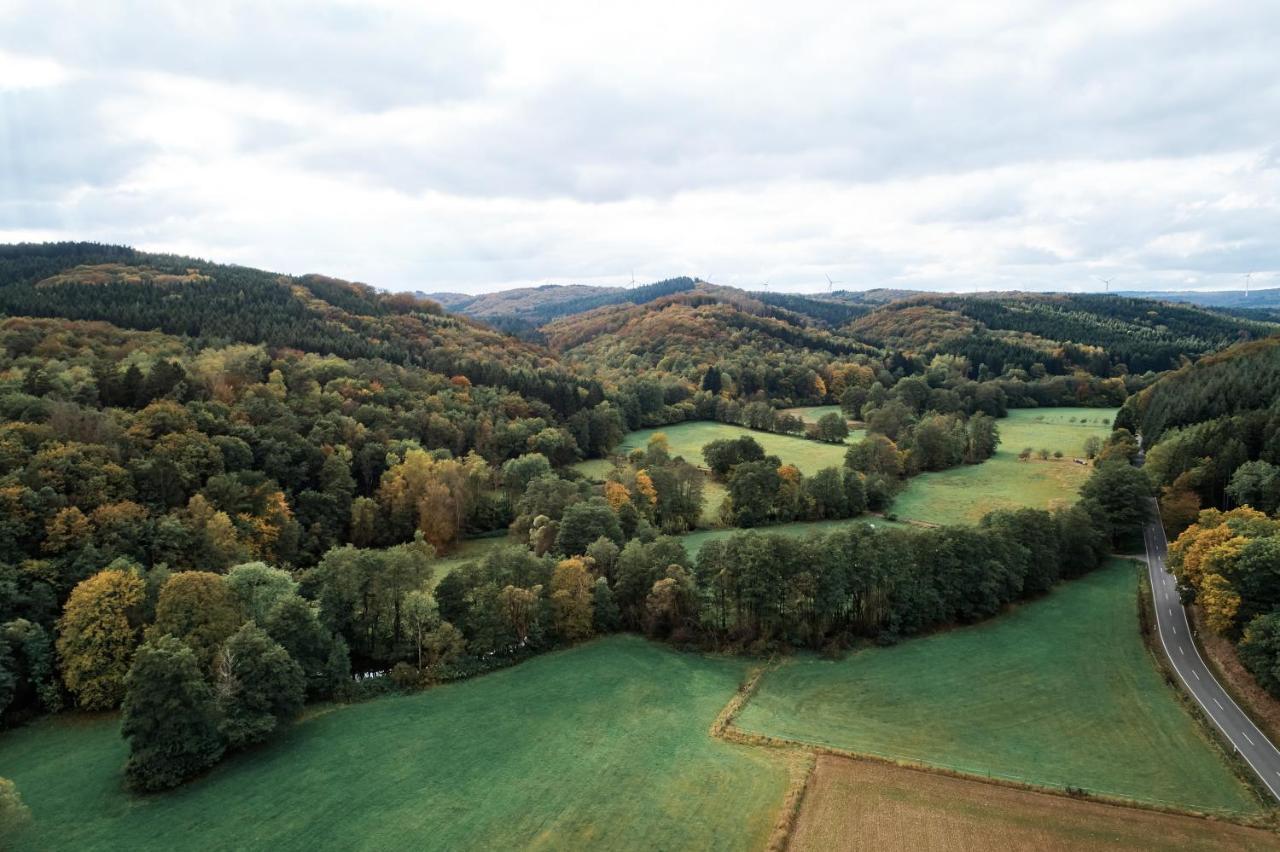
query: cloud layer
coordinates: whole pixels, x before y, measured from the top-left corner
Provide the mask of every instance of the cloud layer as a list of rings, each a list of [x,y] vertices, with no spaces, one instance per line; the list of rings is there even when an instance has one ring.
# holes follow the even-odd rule
[[[546,281],[608,284],[688,273],[739,286],[816,291],[831,277],[842,287],[1097,289],[1102,276],[1124,289],[1237,288],[1248,271],[1256,286],[1280,286],[1280,57],[1280,19],[1267,2],[981,3],[680,4],[517,3],[470,13],[427,11],[424,4],[226,4],[0,2],[0,239],[97,239],[297,272],[320,271],[395,289],[476,291]]]

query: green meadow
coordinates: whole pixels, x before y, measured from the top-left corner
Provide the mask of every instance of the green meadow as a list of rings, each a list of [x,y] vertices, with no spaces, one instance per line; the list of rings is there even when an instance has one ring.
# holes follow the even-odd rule
[[[982,463],[914,476],[895,500],[891,510],[900,518],[938,524],[976,523],[991,510],[1009,508],[1047,508],[1074,503],[1092,468],[1073,461],[1083,457],[1083,444],[1090,435],[1105,438],[1110,432],[1115,410],[1093,408],[1011,409],[1008,417],[998,420],[1001,442],[995,455]],[[1018,454],[1026,447],[1050,450],[1050,459],[1018,460]],[[1062,458],[1051,457],[1056,449],[1064,453]]]
[[[708,727],[738,687],[749,661],[682,654],[631,636],[617,636],[533,659],[514,668],[410,696],[386,698],[318,713],[262,748],[230,758],[203,777],[169,793],[138,798],[123,791],[121,770],[127,753],[115,717],[61,716],[7,733],[0,740],[0,766],[17,784],[35,819],[32,829],[12,841],[18,849],[163,850],[197,846],[203,849],[424,849],[581,848],[726,849],[760,848],[768,837],[788,783],[788,769],[775,751],[725,743],[708,736]]]
[[[745,731],[1059,788],[1070,785],[1095,792],[1196,810],[1242,814],[1260,812],[1260,803],[1230,770],[1157,671],[1135,625],[1137,579],[1133,562],[1115,559],[1104,568],[996,619],[883,648],[863,649],[838,662],[798,657],[769,672],[736,722]]]
[[[806,406],[783,409],[778,412],[781,414],[791,414],[799,417],[807,423],[815,423],[823,416],[830,413],[844,415],[839,405],[823,405],[821,406]]]
[[[637,448],[643,448],[654,434],[661,433],[666,435],[673,456],[682,456],[691,463],[703,467],[702,447],[713,440],[737,438],[747,434],[761,444],[767,454],[777,455],[785,463],[794,464],[804,475],[811,475],[826,467],[841,467],[848,446],[837,444],[828,444],[800,437],[752,430],[739,426],[709,421],[690,421],[655,429],[649,429],[628,433],[618,451],[623,455]],[[851,432],[849,442],[860,440],[865,433]]]

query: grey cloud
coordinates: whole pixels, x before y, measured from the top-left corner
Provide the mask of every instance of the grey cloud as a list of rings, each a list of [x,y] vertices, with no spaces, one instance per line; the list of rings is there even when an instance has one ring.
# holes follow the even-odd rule
[[[0,172],[3,176],[6,200],[47,200],[70,188],[82,185],[104,185],[116,181],[147,159],[151,149],[148,144],[118,141],[111,128],[102,126],[95,115],[100,96],[93,82],[80,81],[57,87],[0,92]]]
[[[1030,7],[995,26],[949,33],[914,22],[869,34],[833,28],[825,52],[780,36],[763,55],[740,56],[718,44],[699,57],[673,56],[662,44],[622,46],[637,55],[631,76],[620,80],[570,62],[538,70],[538,85],[511,85],[511,70],[482,22],[466,26],[413,12],[321,5],[58,4],[26,6],[0,30],[0,49],[56,59],[83,75],[56,87],[0,93],[0,228],[57,228],[167,243],[183,230],[250,263],[255,249],[279,268],[318,268],[321,261],[387,276],[374,284],[417,286],[425,274],[443,282],[607,276],[650,264],[667,270],[820,287],[828,270],[844,286],[1078,286],[1098,263],[1168,284],[1182,274],[1227,275],[1243,268],[1278,269],[1273,239],[1280,221],[1274,117],[1280,112],[1279,22],[1265,1],[1174,9],[1146,24],[1112,25],[1103,7],[1073,7],[1078,35],[1061,23],[1057,4]],[[269,163],[292,177],[382,193],[410,205],[431,191],[460,199],[461,220],[414,223],[432,239],[415,239],[365,207],[348,228],[331,210],[270,235],[236,228],[242,212],[184,197],[160,198],[121,189],[129,175],[153,160],[162,140],[128,140],[99,113],[107,101],[143,111],[156,104],[143,72],[172,76],[175,92],[191,80],[232,85],[234,97],[286,92],[302,114],[230,110],[232,155]],[[1118,164],[1176,160],[1207,173],[1196,157],[1265,150],[1251,172],[1192,187],[1152,187],[1129,198],[1104,183],[1079,187],[1065,210],[1030,184],[1080,163]],[[652,212],[628,219],[615,202],[631,201],[694,218],[716,194],[736,198],[748,237],[739,244],[672,248]],[[885,248],[861,237],[846,238],[836,211],[824,218],[823,195],[866,191],[868,206],[888,184],[918,187],[921,198],[875,214],[920,239]],[[789,201],[767,241],[749,226],[772,210],[774,186],[815,186],[813,211]],[[602,212],[576,234],[544,203],[552,200]],[[1020,241],[1028,225],[1056,233],[1074,261]],[[1159,237],[1186,231],[1200,234],[1204,248],[1181,253],[1161,246]],[[1218,203],[1251,180],[1261,200],[1238,210]],[[950,258],[956,242],[928,240],[951,229],[973,239],[972,257]],[[363,227],[380,240],[378,266],[366,266]],[[430,108],[434,123],[416,132],[403,116]],[[999,263],[973,272],[975,259],[995,255]],[[126,127],[134,116],[117,108],[110,120]],[[982,251],[995,236],[1006,254]],[[200,127],[173,127],[173,134],[200,134]],[[96,191],[69,201],[76,186]]]
[[[487,84],[493,59],[468,29],[443,20],[402,17],[371,6],[310,3],[251,3],[244,0],[228,3],[173,4],[132,0],[115,3],[90,4],[63,1],[27,4],[0,32],[0,46],[18,52],[36,51],[101,76],[127,71],[154,71],[300,93],[336,101],[355,111],[375,111],[405,104],[441,101],[478,95]]]

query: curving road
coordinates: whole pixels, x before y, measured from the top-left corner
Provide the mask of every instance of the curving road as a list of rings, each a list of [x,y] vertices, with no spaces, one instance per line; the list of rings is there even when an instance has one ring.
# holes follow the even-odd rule
[[[1172,666],[1187,690],[1276,798],[1280,801],[1280,751],[1253,723],[1221,686],[1207,667],[1191,637],[1190,625],[1178,596],[1174,578],[1165,567],[1168,543],[1159,519],[1156,501],[1152,499],[1151,519],[1144,526],[1147,561],[1157,619],[1159,637]]]

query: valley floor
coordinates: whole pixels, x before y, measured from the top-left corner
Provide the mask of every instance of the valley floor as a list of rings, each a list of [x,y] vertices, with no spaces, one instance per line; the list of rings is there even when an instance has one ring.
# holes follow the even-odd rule
[[[611,636],[466,682],[347,707],[319,708],[275,742],[229,759],[209,773],[172,793],[138,798],[122,790],[125,751],[116,716],[59,716],[0,736],[0,766],[15,782],[34,815],[33,829],[10,842],[17,850],[78,849],[160,850],[198,845],[204,849],[558,848],[759,849],[773,836],[799,756],[820,745],[1060,788],[1068,784],[1153,803],[1252,818],[1265,808],[1234,775],[1157,674],[1137,632],[1134,568],[1120,560],[991,622],[853,654],[838,663],[798,657],[764,673],[734,728],[797,741],[795,748],[768,748],[712,737],[709,728],[757,661],[683,653],[631,636]],[[792,849],[847,848],[854,841],[882,848],[1174,848],[1280,848],[1277,837],[1227,824],[1085,802],[906,769],[823,755],[805,788]]]

